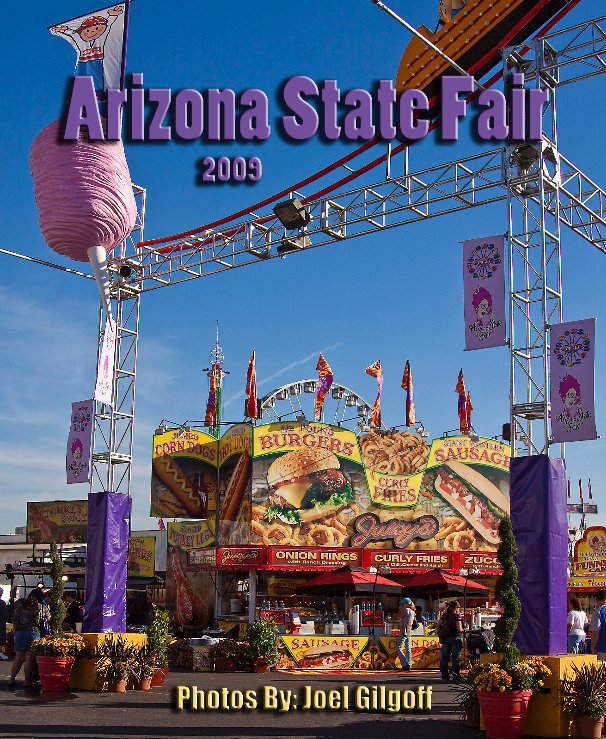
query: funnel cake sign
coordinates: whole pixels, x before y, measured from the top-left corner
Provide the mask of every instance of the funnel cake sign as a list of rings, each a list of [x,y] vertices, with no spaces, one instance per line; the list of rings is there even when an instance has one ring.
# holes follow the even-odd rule
[[[586,529],[582,539],[576,542],[574,550],[573,574],[578,575],[590,575],[596,573],[606,573],[606,528],[601,526],[594,526]]]

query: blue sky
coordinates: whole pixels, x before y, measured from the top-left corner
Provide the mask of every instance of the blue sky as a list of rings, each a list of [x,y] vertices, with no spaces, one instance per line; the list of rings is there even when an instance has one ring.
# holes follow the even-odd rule
[[[225,383],[225,418],[240,420],[247,359],[256,346],[259,392],[314,374],[318,351],[324,350],[338,380],[372,401],[376,385],[363,369],[379,357],[384,367],[383,417],[390,426],[403,423],[404,395],[399,386],[405,361],[411,359],[418,415],[433,437],[457,425],[455,382],[461,365],[474,402],[474,425],[480,434],[495,435],[508,415],[508,356],[505,348],[463,353],[461,240],[506,231],[505,205],[497,204],[202,279],[146,294],[142,300],[133,489],[133,528],[154,525],[148,518],[151,434],[164,416],[176,421],[203,417],[207,388],[204,373],[217,319],[221,320],[221,340],[230,374]],[[271,119],[280,115],[274,92],[293,74],[339,81],[341,89],[372,88],[375,79],[394,78],[408,33],[366,0],[329,3],[311,0],[303,5],[234,1],[225,5],[183,1],[172,7],[154,0],[136,0],[132,5],[128,70],[144,73],[145,87],[263,89],[269,95]],[[91,396],[94,385],[98,297],[95,283],[3,256],[0,280],[0,534],[24,523],[27,500],[84,498],[87,485],[65,486],[64,457],[71,402]],[[153,238],[189,229],[257,202],[337,159],[351,146],[314,140],[297,146],[282,139],[275,130],[263,144],[209,144],[205,142],[127,145],[132,180],[148,189],[146,237]],[[50,4],[30,4],[27,15],[13,3],[3,10],[6,33],[0,51],[3,70],[1,136],[5,143],[0,189],[1,247],[66,264],[45,245],[39,230],[28,163],[29,145],[41,129],[60,114],[63,92],[75,60],[71,46],[47,32],[46,26],[96,9],[95,3],[61,0]],[[603,297],[606,257],[565,229],[563,233],[565,319],[598,317],[596,398],[599,430],[604,431],[606,315]],[[599,183],[605,168],[602,107],[606,78],[597,78],[558,91],[560,151]],[[256,185],[195,185],[195,161],[202,156],[260,155],[265,173]],[[606,515],[605,440],[567,445],[567,463],[571,479],[591,477],[597,502]],[[411,149],[412,168],[448,161],[478,151],[466,128],[457,145],[438,144],[432,135]],[[434,27],[437,3],[392,1],[391,6],[413,24]],[[604,6],[596,0],[583,0],[564,22],[565,26],[601,15]]]

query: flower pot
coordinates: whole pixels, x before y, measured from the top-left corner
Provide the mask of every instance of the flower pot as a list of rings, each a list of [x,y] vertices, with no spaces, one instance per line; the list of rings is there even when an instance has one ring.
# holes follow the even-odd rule
[[[270,666],[264,657],[261,656],[253,660],[253,671],[256,673],[265,673],[270,670]]]
[[[477,691],[482,715],[484,722],[487,739],[519,739],[523,734],[530,699],[532,695],[532,689],[523,691]]]
[[[138,689],[142,691],[147,691],[151,690],[151,688],[152,678],[142,678],[139,683],[138,685]]]
[[[236,660],[226,657],[218,656],[214,658],[215,670],[217,672],[236,672],[237,664]]]
[[[114,682],[111,687],[112,687],[112,692],[123,693],[127,692],[126,691],[126,679],[122,679]]]
[[[36,656],[37,664],[43,691],[60,692],[68,690],[71,674],[75,659],[73,656],[69,657]]]
[[[599,719],[595,719],[589,716],[578,716],[574,719],[576,727],[576,736],[580,739],[600,739],[604,721],[604,716]]]
[[[151,680],[151,687],[162,687],[163,684],[169,671],[169,667],[160,667],[156,668],[155,672]]]

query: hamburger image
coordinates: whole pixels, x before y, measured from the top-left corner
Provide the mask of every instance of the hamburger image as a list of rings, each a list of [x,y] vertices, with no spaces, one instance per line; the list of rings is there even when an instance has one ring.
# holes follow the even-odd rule
[[[298,660],[300,668],[324,668],[331,669],[346,668],[351,664],[352,658],[351,652],[343,646],[337,645],[332,646],[324,646],[314,647],[306,650]]]
[[[292,525],[311,521],[332,514],[348,504],[353,498],[351,486],[341,471],[338,457],[325,449],[305,449],[286,453],[274,461],[270,466],[267,473],[267,481],[270,486],[269,505],[265,518],[269,521],[277,519]]]

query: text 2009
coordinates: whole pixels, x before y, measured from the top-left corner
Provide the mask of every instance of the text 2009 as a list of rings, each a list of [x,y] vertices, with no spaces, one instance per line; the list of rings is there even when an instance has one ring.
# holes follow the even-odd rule
[[[196,184],[200,185],[209,183],[222,182],[256,182],[260,180],[262,175],[262,164],[260,159],[255,156],[248,159],[238,156],[232,159],[222,156],[216,159],[209,156],[197,160],[197,167],[199,172],[196,178]]]

